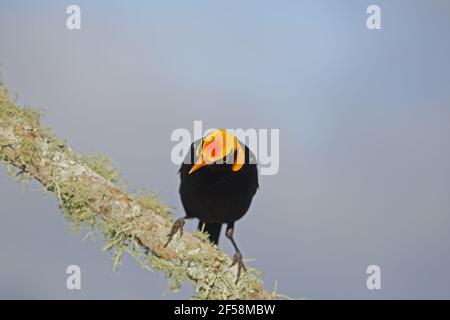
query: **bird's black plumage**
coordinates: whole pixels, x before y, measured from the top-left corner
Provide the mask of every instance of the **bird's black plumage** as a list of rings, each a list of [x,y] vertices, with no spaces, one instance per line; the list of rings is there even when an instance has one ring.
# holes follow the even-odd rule
[[[186,218],[197,218],[200,220],[199,229],[204,229],[210,236],[210,240],[217,245],[222,223],[231,224],[243,217],[249,209],[252,199],[258,188],[258,178],[257,167],[255,157],[248,147],[239,142],[245,151],[245,163],[239,171],[232,171],[232,162],[228,159],[224,159],[223,163],[208,165],[194,172],[189,173],[195,161],[194,152],[200,140],[191,145],[190,151],[180,169],[180,186],[179,191],[184,209],[186,213]],[[236,158],[236,151],[231,156]]]
[[[189,152],[179,170],[180,178],[180,186],[179,191],[186,216],[178,219],[174,222],[168,236],[166,247],[179,230],[182,236],[185,219],[199,218],[199,229],[207,232],[211,241],[218,244],[222,224],[227,224],[226,235],[231,242],[235,250],[232,266],[237,265],[237,283],[241,273],[241,269],[245,270],[241,252],[234,239],[234,223],[245,215],[258,188],[258,176],[256,160],[252,152],[234,136],[223,130],[217,130],[204,138],[192,144]]]

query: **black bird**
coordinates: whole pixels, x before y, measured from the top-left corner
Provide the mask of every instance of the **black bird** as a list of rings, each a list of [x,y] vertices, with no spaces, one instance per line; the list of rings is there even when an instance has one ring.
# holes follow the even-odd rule
[[[237,265],[238,269],[236,282],[240,278],[241,269],[245,270],[241,253],[233,237],[234,223],[245,215],[258,188],[258,174],[255,156],[249,149],[232,134],[224,130],[216,130],[200,140],[193,143],[179,171],[181,181],[179,191],[186,216],[175,221],[168,236],[166,247],[178,231],[182,234],[185,219],[199,218],[199,230],[207,231],[211,242],[218,244],[222,224],[227,224],[226,235],[230,240],[235,250],[232,266]]]

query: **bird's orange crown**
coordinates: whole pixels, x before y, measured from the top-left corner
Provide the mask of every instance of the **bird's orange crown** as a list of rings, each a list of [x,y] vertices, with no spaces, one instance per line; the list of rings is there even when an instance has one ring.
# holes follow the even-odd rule
[[[227,163],[232,163],[232,171],[237,172],[242,168],[245,162],[245,152],[237,137],[224,129],[220,129],[212,132],[202,139],[201,143],[198,144],[195,152],[196,160],[189,173],[190,174],[199,169],[205,166],[220,163],[223,159],[227,159]],[[235,151],[236,153],[236,157],[234,157]]]

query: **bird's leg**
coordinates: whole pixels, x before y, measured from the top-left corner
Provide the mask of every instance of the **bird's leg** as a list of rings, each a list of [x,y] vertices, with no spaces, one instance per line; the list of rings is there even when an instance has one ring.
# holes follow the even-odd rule
[[[180,238],[182,237],[183,233],[183,227],[185,223],[185,219],[187,219],[190,217],[186,216],[175,220],[175,222],[173,224],[171,229],[167,236],[168,238],[168,239],[164,247],[167,247],[168,245],[171,241],[175,234],[179,231],[180,233]]]
[[[245,272],[246,270],[245,266],[243,262],[242,255],[234,240],[233,236],[234,230],[234,223],[231,223],[227,225],[226,233],[226,237],[230,240],[235,250],[235,254],[233,257],[233,261],[231,265],[231,267],[235,265],[237,265],[237,275],[236,284],[237,284],[240,277],[241,272],[242,268]]]

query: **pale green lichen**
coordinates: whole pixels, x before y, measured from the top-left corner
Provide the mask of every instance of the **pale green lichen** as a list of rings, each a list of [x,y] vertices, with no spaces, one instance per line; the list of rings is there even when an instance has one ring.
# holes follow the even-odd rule
[[[121,263],[121,257],[125,247],[128,236],[127,234],[119,229],[120,226],[114,223],[109,223],[103,222],[102,226],[104,235],[106,239],[109,239],[102,249],[104,251],[114,251],[113,266],[113,271],[115,271]]]
[[[182,265],[177,265],[176,263],[162,259],[156,256],[151,256],[149,260],[152,266],[156,271],[160,271],[164,273],[166,277],[170,280],[170,287],[173,292],[178,292],[181,287],[181,284],[189,278],[187,272],[186,267]]]
[[[100,153],[99,154],[89,155],[91,156],[81,157],[81,158],[85,163],[88,167],[106,179],[112,182],[117,182],[121,174],[111,163],[107,155]]]
[[[78,233],[84,225],[93,230],[97,221],[97,215],[89,208],[90,192],[87,188],[73,180],[61,182],[58,183],[54,182],[49,183],[47,189],[50,191],[56,192],[59,198],[61,206],[61,209],[65,218],[71,222],[72,229]]]
[[[193,236],[203,241],[209,241],[209,235],[205,232],[204,232],[201,230],[196,230],[193,234]]]
[[[172,214],[171,209],[174,209],[167,205],[162,202],[157,194],[152,192],[147,192],[143,191],[145,192],[140,192],[134,195],[133,197],[144,211],[151,210],[156,213],[162,216],[167,218],[172,219]]]

